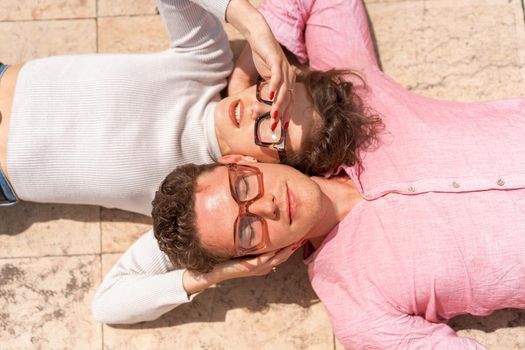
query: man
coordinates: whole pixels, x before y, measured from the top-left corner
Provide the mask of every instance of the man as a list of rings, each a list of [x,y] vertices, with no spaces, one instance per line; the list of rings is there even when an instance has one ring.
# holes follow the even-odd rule
[[[486,315],[497,309],[509,307],[525,308],[525,190],[492,190],[457,193],[423,193],[416,195],[392,193],[371,201],[365,201],[349,177],[343,176],[330,179],[307,176],[285,165],[254,163],[251,158],[230,156],[220,159],[223,164],[179,167],[166,178],[156,195],[153,213],[155,233],[161,248],[173,263],[197,271],[207,271],[220,262],[242,256],[263,254],[278,250],[288,251],[307,239],[316,251],[307,260],[312,285],[328,310],[336,336],[346,347],[382,349],[392,348],[481,349],[481,345],[470,339],[457,337],[452,329],[442,322],[460,314]]]

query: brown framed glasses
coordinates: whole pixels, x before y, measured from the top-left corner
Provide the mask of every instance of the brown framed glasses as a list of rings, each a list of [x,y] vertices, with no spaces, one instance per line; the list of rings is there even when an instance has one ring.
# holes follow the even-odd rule
[[[270,115],[270,111],[263,114],[256,117],[254,128],[254,141],[256,145],[272,149],[278,152],[280,163],[285,163],[287,158],[285,150],[287,133],[279,119],[277,125],[272,132],[271,127],[274,121]],[[256,86],[256,99],[261,102],[271,106],[273,102],[270,98],[268,83],[259,76]]]
[[[260,216],[253,213],[249,212],[249,206],[264,195],[263,173],[257,168],[252,166],[231,163],[226,165],[228,169],[228,173],[231,195],[239,207],[239,213],[234,223],[234,243],[236,256],[240,256],[250,254],[267,246],[268,240],[268,229],[266,220]]]

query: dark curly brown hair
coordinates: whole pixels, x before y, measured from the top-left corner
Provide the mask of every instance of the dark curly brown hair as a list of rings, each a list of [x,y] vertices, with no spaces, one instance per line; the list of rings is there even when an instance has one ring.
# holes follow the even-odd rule
[[[197,180],[199,175],[212,170],[221,165],[214,163],[201,165],[189,164],[178,167],[165,178],[155,195],[152,212],[154,234],[161,249],[175,266],[203,273],[211,271],[215,265],[230,258],[210,251],[203,247],[197,234],[194,206]]]
[[[339,70],[333,69],[325,72],[319,71],[305,71],[297,75],[297,81],[304,84],[309,99],[320,118],[315,121],[313,131],[303,143],[300,151],[291,153],[288,158],[286,163],[309,175],[322,175],[335,170],[342,164],[353,165],[359,162],[359,152],[368,148],[377,141],[379,132],[383,126],[381,119],[378,115],[365,105],[361,96],[366,93],[366,84],[360,75],[350,70]]]

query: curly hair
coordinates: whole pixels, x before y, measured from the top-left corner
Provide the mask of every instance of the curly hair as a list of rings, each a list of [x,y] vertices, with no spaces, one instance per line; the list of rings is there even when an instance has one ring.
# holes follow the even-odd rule
[[[366,91],[366,85],[362,77],[353,71],[332,69],[328,71],[306,71],[299,74],[297,80],[305,85],[307,95],[320,118],[315,121],[313,130],[308,139],[303,144],[300,151],[291,153],[287,160],[288,164],[309,175],[321,175],[334,171],[341,165],[353,165],[359,162],[359,152],[367,149],[377,141],[379,132],[383,125],[381,118],[365,105],[359,94]]]
[[[222,256],[208,250],[202,245],[197,234],[194,206],[195,202],[196,185],[199,175],[212,170],[221,165],[214,163],[201,165],[189,164],[179,166],[166,177],[159,188],[152,203],[153,207],[152,212],[154,235],[158,242],[160,250],[164,252],[175,266],[203,273],[211,271],[216,264],[230,259],[230,257]]]

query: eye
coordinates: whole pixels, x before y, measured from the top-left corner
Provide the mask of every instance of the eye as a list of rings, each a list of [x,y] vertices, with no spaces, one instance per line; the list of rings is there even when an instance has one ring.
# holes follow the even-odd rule
[[[246,249],[250,248],[254,245],[252,245],[254,239],[255,233],[254,229],[251,224],[248,224],[243,226],[240,232],[240,238],[239,236],[240,244],[241,246]]]
[[[237,178],[236,185],[236,191],[239,199],[244,201],[247,197],[250,189],[249,187],[249,183],[246,178],[245,176],[240,176]]]

